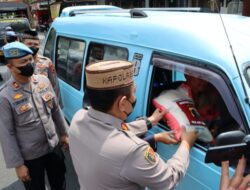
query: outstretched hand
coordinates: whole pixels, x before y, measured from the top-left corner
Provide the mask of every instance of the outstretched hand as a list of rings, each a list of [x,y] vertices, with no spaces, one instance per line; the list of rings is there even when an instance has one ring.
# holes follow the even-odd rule
[[[179,142],[174,138],[174,132],[172,131],[169,132],[164,132],[155,134],[154,137],[156,142],[161,142],[165,144],[175,144]]]
[[[163,117],[166,113],[166,110],[161,110],[157,108],[149,118],[148,116],[148,120],[152,123],[153,126],[158,124],[158,123]]]
[[[250,183],[250,174],[245,177],[244,178],[244,173],[246,164],[246,160],[243,156],[239,161],[233,177],[231,178],[230,179],[229,170],[229,161],[223,161],[222,164],[221,173],[222,173],[221,177],[220,190],[250,190],[250,186],[247,185]]]

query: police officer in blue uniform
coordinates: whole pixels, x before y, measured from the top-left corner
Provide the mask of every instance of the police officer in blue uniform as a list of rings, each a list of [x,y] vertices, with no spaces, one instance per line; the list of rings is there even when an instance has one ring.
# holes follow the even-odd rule
[[[65,189],[65,176],[64,178],[65,168],[63,155],[59,145],[59,140],[66,149],[68,146],[68,134],[67,130],[68,126],[65,120],[58,102],[54,91],[48,78],[42,75],[33,75],[34,69],[34,62],[31,49],[19,42],[13,42],[3,46],[3,51],[7,66],[11,73],[12,77],[1,87],[0,92],[0,140],[5,161],[7,168],[15,168],[18,178],[22,180],[27,190],[45,190],[44,173],[46,170],[50,184],[52,190],[61,190]]]

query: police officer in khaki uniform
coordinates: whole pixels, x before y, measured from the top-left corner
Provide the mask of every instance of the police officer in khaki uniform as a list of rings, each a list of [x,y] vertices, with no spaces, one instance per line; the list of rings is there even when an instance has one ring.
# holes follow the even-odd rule
[[[27,190],[45,190],[44,177],[44,172],[46,170],[50,184],[52,190],[61,190],[65,189],[65,176],[64,178],[65,168],[62,151],[58,145],[60,140],[63,146],[67,149],[68,143],[68,134],[67,130],[68,126],[65,120],[59,105],[54,91],[48,78],[42,75],[33,75],[34,69],[34,62],[31,49],[19,42],[13,42],[4,46],[3,50],[7,66],[11,72],[12,77],[1,87],[0,92],[0,140],[7,168],[15,168],[18,178],[22,180]]]
[[[36,74],[40,74],[45,76],[48,77],[56,94],[58,100],[61,107],[62,109],[63,107],[63,105],[60,93],[59,83],[54,65],[50,59],[39,54],[38,53],[40,47],[40,43],[37,31],[27,30],[29,31],[24,31],[21,38],[22,42],[27,46],[33,51],[33,53],[35,64],[35,68],[34,73]]]
[[[81,110],[76,113],[72,120],[69,132],[70,146],[71,154],[81,187],[81,190],[102,190],[107,189],[132,190],[143,189],[146,187],[156,190],[160,190],[173,189],[185,174],[189,163],[189,152],[198,135],[194,132],[183,132],[182,136],[182,140],[176,153],[165,163],[153,150],[147,142],[137,137],[135,133],[129,130],[123,122],[133,110],[133,106],[136,100],[135,93],[135,87],[133,81],[133,64],[125,61],[108,61],[97,63],[86,67],[87,92],[89,97],[91,108],[88,110]],[[162,117],[166,112],[162,111]]]

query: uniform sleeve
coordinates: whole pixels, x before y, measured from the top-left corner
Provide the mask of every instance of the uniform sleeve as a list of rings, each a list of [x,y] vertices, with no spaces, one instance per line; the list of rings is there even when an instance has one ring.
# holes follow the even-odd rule
[[[148,131],[147,127],[146,122],[145,120],[138,120],[128,123],[126,123],[126,124],[129,129],[129,131],[133,132],[134,133],[138,136],[142,136],[143,135]]]
[[[19,148],[17,141],[16,136],[12,114],[12,111],[8,101],[5,98],[1,97],[0,98],[0,140],[2,148],[3,154],[7,168],[14,168],[20,166],[24,164],[24,161],[20,151]]]
[[[58,97],[55,97],[56,101],[55,100],[54,105],[52,111],[52,117],[55,124],[57,128],[57,130],[60,136],[64,135],[68,135],[68,129],[69,127],[65,119],[60,106],[59,105],[57,98]],[[51,85],[50,84],[51,91],[55,92],[54,91]]]
[[[155,140],[154,135],[149,135],[145,137],[144,136],[143,140],[149,143],[149,144],[154,151],[157,151],[157,142]]]
[[[140,185],[140,186],[145,187],[156,190],[169,190],[175,188],[175,187],[183,177],[185,175],[187,168],[189,164],[189,153],[188,149],[184,146],[180,145],[179,149],[177,151],[172,158],[165,163],[159,156],[156,152],[154,158],[151,153],[150,157],[147,151],[149,147],[148,145],[142,145],[131,151],[122,168],[121,172],[121,176],[125,177],[128,180]]]
[[[48,77],[51,83],[53,88],[58,100],[59,104],[61,107],[61,109],[63,109],[63,105],[62,100],[60,93],[59,81],[58,80],[56,71],[52,62],[50,59],[48,59],[49,63],[48,73]]]

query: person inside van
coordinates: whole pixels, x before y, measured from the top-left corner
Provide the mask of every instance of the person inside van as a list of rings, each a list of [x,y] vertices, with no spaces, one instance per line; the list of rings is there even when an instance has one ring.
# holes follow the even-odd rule
[[[91,64],[96,63],[103,60],[104,56],[104,46],[99,44],[93,44],[91,47],[91,51],[89,59],[88,64]]]
[[[197,121],[202,123],[201,125],[209,129],[208,133],[204,136],[198,139],[204,142],[209,142],[216,143],[213,141],[220,133],[233,130],[238,130],[239,127],[236,122],[232,117],[227,108],[221,96],[215,87],[210,83],[200,78],[193,76],[189,74],[185,74],[186,81],[166,82],[172,79],[168,79],[167,74],[169,74],[164,71],[160,72],[159,76],[162,76],[159,81],[155,83],[155,96],[153,101],[153,105],[157,107],[161,107],[162,106],[167,109],[174,110],[179,109],[183,111],[171,113],[171,116],[177,117],[178,120],[178,122],[170,121],[171,120],[166,113],[165,118],[169,127],[176,131],[176,136],[177,140],[179,137],[178,133],[180,126],[186,124],[190,126]],[[178,100],[178,96],[185,98],[185,96],[187,100],[192,100],[196,111],[195,114],[192,111],[192,115],[197,115],[192,117],[189,115],[190,111],[189,108],[184,110],[184,103],[180,108]],[[161,83],[165,85],[157,87],[157,85]],[[178,113],[186,113],[183,115],[178,115]],[[170,106],[173,105],[178,106],[174,108]],[[175,104],[170,104],[169,102],[173,102]],[[183,120],[179,118],[178,117],[183,117],[183,118]],[[184,116],[188,117],[184,119]],[[185,123],[186,121],[191,123]]]
[[[193,100],[196,108],[201,117],[202,121],[204,121],[212,134],[215,137],[219,134],[226,131],[231,130],[237,130],[236,125],[234,120],[230,114],[221,96],[215,87],[210,83],[206,81],[196,77],[191,76],[192,75],[185,75],[186,80],[185,84],[190,88],[190,92],[189,95]]]

